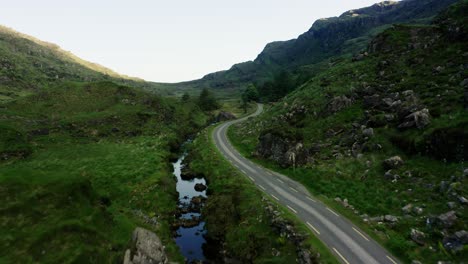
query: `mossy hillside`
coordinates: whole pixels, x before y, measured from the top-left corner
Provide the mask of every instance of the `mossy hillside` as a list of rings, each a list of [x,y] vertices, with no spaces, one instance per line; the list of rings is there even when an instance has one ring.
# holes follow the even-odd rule
[[[160,83],[148,82],[141,79],[131,77],[119,74],[112,70],[92,62],[86,61],[78,57],[54,44],[42,41],[31,36],[17,32],[14,30],[0,25],[0,102],[7,102],[23,96],[35,93],[52,85],[68,81],[92,82],[105,80],[117,83],[159,92],[164,93],[168,93],[173,86]]]
[[[264,114],[255,120],[230,128],[229,135],[232,141],[246,155],[301,182],[314,194],[321,197],[336,209],[349,215],[395,254],[403,260],[419,259],[424,262],[447,260],[458,262],[466,258],[466,249],[456,254],[445,250],[441,244],[443,237],[442,228],[426,226],[426,219],[449,211],[448,202],[456,202],[458,221],[448,232],[466,229],[467,208],[458,202],[457,196],[467,196],[466,179],[463,175],[467,126],[468,122],[463,100],[464,88],[461,84],[468,74],[465,66],[468,49],[464,39],[454,38],[439,23],[431,26],[394,26],[373,40],[378,49],[371,48],[369,56],[360,61],[343,60],[330,64],[329,68],[314,76],[305,84],[279,102],[266,106]],[[370,91],[386,95],[411,89],[418,97],[419,103],[427,107],[431,115],[431,123],[423,129],[397,129],[398,123],[385,120],[385,113],[371,112],[364,105],[363,96]],[[276,164],[253,156],[262,134],[271,132],[291,138],[304,143],[307,148],[321,143],[321,150],[312,156],[314,162],[294,168],[282,168]],[[349,137],[364,124],[374,128],[374,136],[369,139],[369,144],[380,145],[381,149],[373,149],[363,152],[359,158],[353,157],[349,150],[353,142]],[[392,172],[402,177],[394,182],[384,178],[383,159],[399,154],[406,163]],[[396,226],[371,224],[367,226],[359,217],[362,213],[374,216],[389,214],[402,216]],[[327,112],[329,103],[336,97],[344,95],[352,99],[352,104],[334,113]],[[423,247],[410,240],[410,228],[415,228],[426,233],[426,243]],[[410,203],[423,208],[423,214],[403,217],[402,207]],[[346,198],[359,211],[357,215],[332,200],[336,197]],[[307,112],[288,116],[299,106],[305,106]],[[451,190],[447,191],[440,187],[443,180],[452,184]],[[467,5],[460,4],[459,9]]]
[[[2,141],[0,172],[2,210],[2,261],[7,263],[20,262],[70,263],[75,262],[98,263],[120,262],[132,232],[136,226],[144,226],[156,232],[161,237],[171,260],[183,261],[173,241],[170,226],[176,206],[176,190],[169,160],[173,155],[173,151],[187,135],[193,133],[206,123],[207,118],[194,103],[187,103],[182,106],[174,99],[165,99],[134,89],[105,82],[101,83],[70,83],[62,87],[52,87],[43,92],[2,105],[0,122]],[[154,217],[156,224],[146,221]]]

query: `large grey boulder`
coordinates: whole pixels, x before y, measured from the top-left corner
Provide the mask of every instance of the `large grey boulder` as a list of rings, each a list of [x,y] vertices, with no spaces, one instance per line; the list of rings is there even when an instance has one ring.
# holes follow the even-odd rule
[[[131,248],[126,250],[124,258],[124,264],[164,264],[168,263],[167,257],[164,251],[164,247],[161,242],[158,236],[154,233],[148,230],[138,227],[133,231],[132,239],[132,243]]]
[[[410,236],[413,241],[420,245],[424,245],[425,243],[425,233],[422,232],[416,229],[411,229],[411,231]]]
[[[259,137],[259,143],[256,148],[254,155],[260,157],[272,160],[276,162],[283,167],[287,167],[303,165],[308,163],[310,155],[309,149],[305,148],[302,142],[284,137],[273,133],[267,133]]]
[[[390,223],[396,223],[398,222],[398,218],[396,216],[390,215],[385,215],[384,217],[384,221]]]
[[[422,129],[428,125],[430,124],[430,116],[429,111],[426,107],[424,109],[414,112],[408,115],[404,118],[404,122],[399,125],[398,128],[402,129],[407,128],[417,127],[418,129]]]

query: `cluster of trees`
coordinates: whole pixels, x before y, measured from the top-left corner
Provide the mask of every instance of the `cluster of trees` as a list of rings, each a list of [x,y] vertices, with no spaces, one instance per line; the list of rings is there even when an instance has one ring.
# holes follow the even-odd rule
[[[213,94],[207,89],[203,89],[198,98],[197,103],[200,108],[204,111],[210,111],[215,110],[220,108],[220,105]],[[182,99],[181,97],[182,102],[189,102],[190,100],[190,96],[187,92],[183,94]]]
[[[249,103],[260,101],[267,102],[276,101],[282,98],[286,95],[291,92],[297,87],[297,83],[294,77],[288,71],[282,71],[271,80],[259,85],[255,85],[251,84],[242,92],[241,97],[242,106],[245,112]],[[200,94],[197,101],[198,106],[204,111],[212,111],[220,108],[220,105],[211,91],[205,88]],[[181,99],[184,102],[190,102],[190,96],[188,93],[184,93]]]
[[[259,94],[257,88],[252,84],[250,84],[243,92],[241,95],[242,109],[243,107],[245,113],[247,111],[248,103],[255,101],[255,102],[260,100]]]
[[[276,101],[282,98],[295,89],[297,85],[294,77],[290,73],[286,71],[282,71],[274,77],[272,81],[267,81],[261,85],[258,86],[258,91],[259,95],[262,100],[267,102]]]
[[[273,78],[273,80],[267,81],[260,85],[256,85],[251,84],[245,89],[241,95],[242,105],[245,111],[249,102],[258,101],[262,101],[267,102],[276,101],[282,98],[286,95],[291,92],[297,87],[297,83],[293,76],[287,71],[282,71]]]

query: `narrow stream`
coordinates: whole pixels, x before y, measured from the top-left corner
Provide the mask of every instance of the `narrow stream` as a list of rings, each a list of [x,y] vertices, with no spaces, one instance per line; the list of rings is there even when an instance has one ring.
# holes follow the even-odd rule
[[[207,199],[206,190],[200,191],[195,190],[195,185],[200,184],[206,187],[206,182],[204,178],[185,179],[182,175],[183,162],[186,156],[185,152],[173,165],[174,169],[173,173],[177,178],[177,183],[176,187],[179,194],[179,207],[180,215],[178,219],[179,227],[176,231],[176,243],[179,247],[182,254],[186,259],[187,263],[200,261],[201,262],[205,260],[205,256],[203,252],[203,246],[206,242],[206,241],[203,235],[207,232],[204,227],[205,223],[200,219],[201,215],[200,210],[203,205],[204,200]]]

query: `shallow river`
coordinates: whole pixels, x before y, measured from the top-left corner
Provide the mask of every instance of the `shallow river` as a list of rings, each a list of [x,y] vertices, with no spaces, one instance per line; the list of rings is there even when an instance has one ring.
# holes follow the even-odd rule
[[[206,232],[205,227],[204,229],[205,224],[202,220],[198,225],[189,228],[185,227],[179,227],[177,230],[177,236],[175,239],[176,243],[179,247],[183,255],[187,260],[189,262],[197,260],[201,261],[205,260],[205,256],[203,252],[203,244],[207,243],[203,236]],[[173,173],[177,178],[177,183],[176,187],[179,194],[179,208],[187,208],[190,206],[190,202],[193,197],[202,196],[206,198],[206,191],[196,191],[194,187],[198,183],[206,185],[205,179],[201,178],[202,179],[185,180],[181,178],[182,163],[185,158],[186,154],[183,154],[173,165],[174,169]],[[186,219],[199,218],[202,214],[194,212],[190,212],[181,214],[180,219]]]

